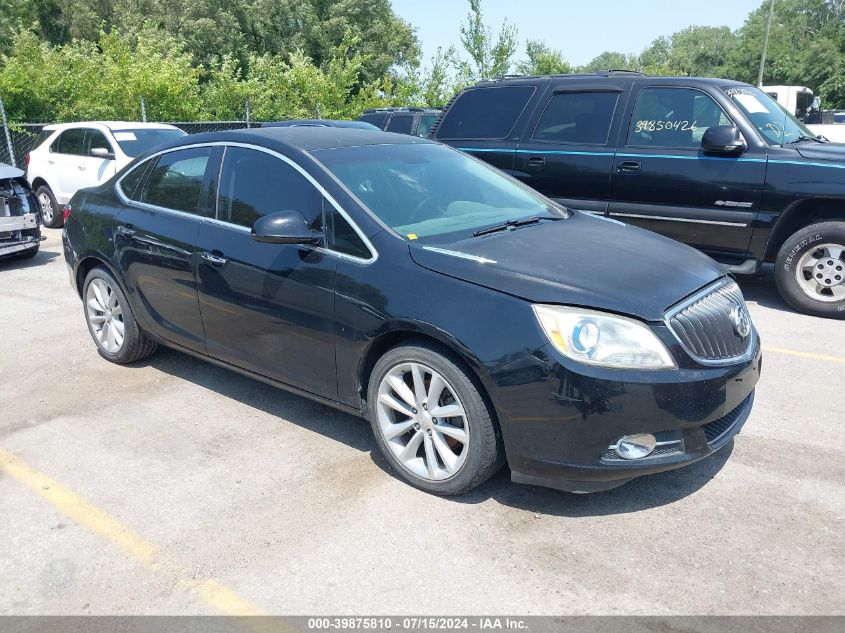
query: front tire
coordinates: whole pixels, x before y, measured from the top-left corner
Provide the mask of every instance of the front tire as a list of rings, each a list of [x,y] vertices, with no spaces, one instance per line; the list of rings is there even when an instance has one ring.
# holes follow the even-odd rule
[[[504,448],[494,414],[465,368],[445,350],[422,341],[416,344],[405,344],[391,349],[376,363],[370,378],[367,399],[367,414],[380,449],[387,460],[401,478],[417,488],[438,495],[462,494],[478,486],[498,471],[504,462]]]
[[[61,228],[63,224],[62,214],[56,199],[51,190],[47,185],[37,187],[36,194],[40,207],[43,226],[50,228]]]
[[[781,295],[787,303],[799,312],[821,317],[845,319],[845,222],[834,221],[814,224],[797,231],[785,241],[780,250],[776,262],[776,284]]]
[[[145,336],[138,326],[127,300],[119,285],[111,274],[104,268],[96,267],[89,272],[83,284],[83,306],[89,331],[101,356],[113,363],[124,364],[135,362],[151,355],[157,349],[157,344]]]

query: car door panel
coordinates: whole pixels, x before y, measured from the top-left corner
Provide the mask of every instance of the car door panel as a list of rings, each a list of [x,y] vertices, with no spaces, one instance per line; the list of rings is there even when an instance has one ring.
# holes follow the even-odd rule
[[[160,157],[136,192],[137,198],[121,210],[115,221],[115,250],[119,267],[124,277],[135,314],[144,329],[164,339],[197,351],[205,352],[204,333],[200,316],[196,285],[196,243],[207,202],[209,180],[214,172],[215,155],[213,148],[196,148],[165,153]]]
[[[312,222],[322,222],[322,196],[305,177],[275,154],[242,147],[227,147],[221,172],[217,203],[217,220],[204,222],[198,237],[197,283],[208,354],[224,361],[324,397],[336,398],[334,335],[334,284],[337,257],[307,246],[260,243],[252,238],[250,229],[256,219],[269,213],[285,210],[297,210]]]
[[[628,145],[617,152],[612,178],[609,215],[686,243],[727,261],[741,260],[747,253],[766,175],[766,152],[754,146],[740,156],[716,155],[705,152],[700,145],[700,137],[709,125],[729,125],[733,122],[712,97],[699,89],[646,86],[635,100],[629,124]]]

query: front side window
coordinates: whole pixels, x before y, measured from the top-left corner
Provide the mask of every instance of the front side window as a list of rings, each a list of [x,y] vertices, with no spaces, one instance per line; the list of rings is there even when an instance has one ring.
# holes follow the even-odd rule
[[[217,215],[219,220],[250,228],[262,216],[281,211],[292,210],[300,212],[311,225],[317,226],[321,220],[322,208],[322,195],[301,173],[280,159],[265,152],[241,147],[226,147],[218,192]]]
[[[503,139],[509,135],[534,92],[534,86],[499,86],[490,88],[480,88],[468,90],[461,94],[448,111],[436,133],[437,139]]]
[[[778,145],[816,136],[807,127],[781,106],[767,94],[760,90],[751,86],[735,86],[722,87],[723,92],[733,101],[769,144]]]
[[[679,148],[699,149],[704,131],[713,126],[734,125],[718,104],[707,94],[695,89],[652,87],[640,91],[632,118],[628,136],[628,146]]]
[[[102,132],[95,129],[90,129],[86,132],[84,144],[84,155],[89,155],[92,148],[102,148],[111,153],[112,151],[111,145]]]
[[[58,153],[72,155],[84,155],[84,144],[85,128],[74,128],[63,131],[53,145],[53,151]]]
[[[401,236],[409,240],[447,242],[466,237],[477,229],[496,225],[508,220],[517,220],[535,216],[560,218],[567,216],[550,202],[502,174],[498,170],[453,149],[437,144],[414,144],[410,143],[339,148],[313,151],[313,155],[347,187],[370,211]]]
[[[553,95],[537,124],[532,138],[538,141],[579,144],[606,145],[618,98],[618,92],[564,92]]]
[[[202,147],[173,151],[162,154],[148,177],[140,197],[140,202],[193,214],[198,214],[206,171],[211,156],[212,148]]]

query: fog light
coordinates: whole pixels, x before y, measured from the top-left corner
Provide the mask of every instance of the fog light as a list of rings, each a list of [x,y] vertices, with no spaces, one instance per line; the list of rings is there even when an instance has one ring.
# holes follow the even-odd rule
[[[656,445],[656,439],[654,435],[648,434],[635,434],[622,437],[616,444],[616,452],[621,458],[629,460],[641,459],[652,453]]]

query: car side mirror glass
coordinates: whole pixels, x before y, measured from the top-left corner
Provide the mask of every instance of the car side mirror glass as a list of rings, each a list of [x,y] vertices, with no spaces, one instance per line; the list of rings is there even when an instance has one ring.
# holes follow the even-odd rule
[[[714,126],[707,129],[704,134],[701,142],[703,149],[707,152],[723,154],[739,154],[747,150],[748,146],[739,129],[735,126]]]
[[[89,152],[90,156],[109,160],[113,160],[115,157],[114,153],[103,147],[92,147]]]
[[[322,241],[322,232],[311,228],[301,212],[294,210],[285,210],[263,216],[255,222],[251,233],[254,240],[265,243],[283,244],[319,245]]]

